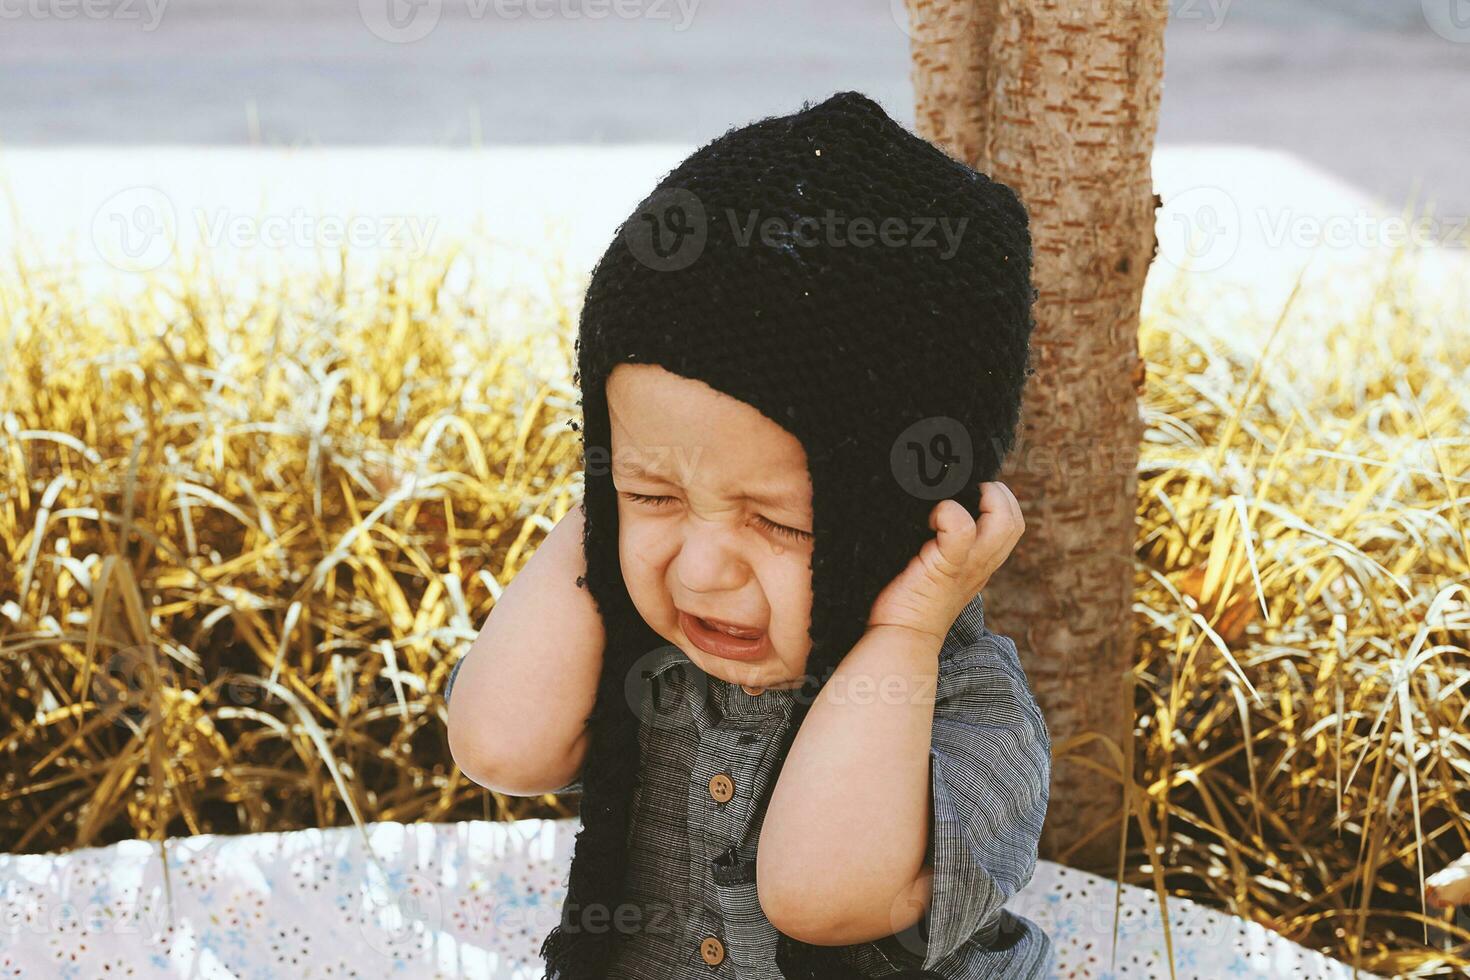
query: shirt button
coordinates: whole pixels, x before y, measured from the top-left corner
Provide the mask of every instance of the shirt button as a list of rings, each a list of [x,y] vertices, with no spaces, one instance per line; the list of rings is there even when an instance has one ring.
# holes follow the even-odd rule
[[[709,780],[708,786],[711,797],[719,803],[728,802],[733,796],[734,786],[732,781],[726,774],[717,774]]]
[[[765,691],[764,687],[741,685],[743,691],[748,694],[753,696],[757,696],[761,694]]]
[[[700,949],[701,955],[705,962],[711,965],[718,965],[724,959],[724,948],[722,943],[717,937],[711,936],[703,940]]]

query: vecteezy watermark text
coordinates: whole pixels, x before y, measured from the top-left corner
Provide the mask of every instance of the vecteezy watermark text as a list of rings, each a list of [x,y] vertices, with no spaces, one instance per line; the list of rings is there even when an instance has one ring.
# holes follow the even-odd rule
[[[742,249],[758,242],[762,246],[795,255],[799,249],[820,246],[831,248],[908,248],[937,249],[937,257],[945,261],[954,256],[969,220],[968,216],[918,215],[845,215],[830,207],[818,213],[765,213],[757,209],[724,208],[723,217],[729,228],[729,240]],[[653,194],[622,226],[621,235],[634,258],[655,271],[676,271],[694,264],[709,241],[712,219],[700,197],[683,188],[663,188]]]
[[[145,272],[161,267],[173,255],[185,229],[192,223],[196,241],[205,248],[336,249],[344,248],[387,249],[417,257],[425,254],[438,225],[438,216],[395,214],[340,215],[314,213],[303,207],[276,213],[237,212],[227,208],[195,208],[181,215],[171,198],[157,187],[137,186],[118,191],[103,202],[92,218],[93,244],[106,263],[126,272]]]
[[[53,20],[68,21],[78,19],[95,20],[140,21],[142,31],[149,32],[155,30],[160,24],[169,0],[0,0],[0,21],[21,20]]]
[[[931,248],[943,246],[938,256],[943,260],[953,256],[969,219],[963,216],[953,223],[949,217],[919,216],[911,218],[889,216],[878,219],[865,216],[846,217],[829,208],[821,216],[803,215],[790,219],[780,216],[763,217],[754,209],[739,218],[733,208],[726,211],[735,241],[744,248],[758,232],[761,244],[778,249],[824,245],[831,247],[866,247],[876,244],[891,248],[904,247]]]
[[[345,217],[334,215],[315,215],[297,207],[292,213],[264,216],[234,213],[226,209],[196,210],[195,216],[202,243],[212,248],[226,246],[241,248],[259,246],[274,248],[297,247],[385,247],[403,249],[415,255],[422,255],[437,224],[437,219],[413,215],[386,215]]]
[[[1166,196],[1158,225],[1160,258],[1179,268],[1195,272],[1210,272],[1228,265],[1247,239],[1272,250],[1321,248],[1337,250],[1415,248],[1463,248],[1470,245],[1470,218],[1465,215],[1411,215],[1382,213],[1365,208],[1324,214],[1290,207],[1243,207],[1229,191],[1217,186],[1197,186]]]
[[[450,0],[461,5],[463,15],[474,22],[489,19],[512,21],[519,20],[655,20],[671,21],[676,32],[686,31],[692,21],[699,0]],[[444,13],[445,0],[359,0],[359,14],[364,24],[373,35],[391,43],[412,43],[428,36],[437,26]]]

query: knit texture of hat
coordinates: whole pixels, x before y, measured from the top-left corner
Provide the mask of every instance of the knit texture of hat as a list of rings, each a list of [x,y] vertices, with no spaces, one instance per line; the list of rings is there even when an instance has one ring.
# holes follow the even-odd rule
[[[541,946],[550,980],[601,980],[623,933],[614,925],[624,893],[633,792],[638,778],[638,713],[624,692],[637,659],[668,642],[650,629],[635,610],[622,577],[605,382],[618,363],[656,364],[748,403],[796,437],[807,454],[813,509],[811,647],[803,686],[782,742],[785,753],[822,684],[862,635],[873,601],[933,535],[927,516],[941,499],[955,499],[976,515],[980,482],[993,480],[1013,445],[1030,361],[1033,289],[1027,212],[1013,190],[964,165],[892,120],[878,104],[858,92],[842,92],[794,112],[730,129],[677,164],[624,222],[593,270],[580,316],[576,371],[582,394],[586,579],[608,634],[601,676],[590,718],[578,832],[562,919]],[[777,966],[787,978],[858,976],[833,947],[811,946],[782,935]]]

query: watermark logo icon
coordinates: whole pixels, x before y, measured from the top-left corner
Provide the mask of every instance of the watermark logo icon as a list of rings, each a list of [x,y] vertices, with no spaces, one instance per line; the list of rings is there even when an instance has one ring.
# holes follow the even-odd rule
[[[699,258],[708,239],[708,221],[704,205],[697,195],[683,188],[663,188],[651,195],[623,226],[622,234],[629,250],[640,263],[656,271],[675,271],[686,268]]]
[[[381,872],[374,864],[366,868],[359,896],[367,925],[363,930],[367,945],[377,953],[394,960],[418,952],[441,929],[443,921],[443,900],[437,880],[416,870],[404,871],[393,867]]]
[[[442,0],[359,0],[359,13],[364,24],[371,33],[382,40],[398,44],[414,43],[426,37],[436,28],[442,13]]]
[[[968,485],[974,466],[973,444],[969,432],[958,420],[945,416],[931,416],[909,425],[894,441],[890,451],[890,463],[894,478],[905,491],[919,499],[938,500],[950,498]]]
[[[889,0],[890,16],[897,27],[912,40],[922,43],[942,43],[954,40],[973,28],[978,4],[968,3],[940,5],[932,4],[920,6],[919,11],[922,15],[916,19],[910,5],[915,0]]]
[[[91,231],[94,245],[101,257],[111,266],[125,272],[147,272],[161,267],[172,254],[178,237],[178,215],[172,200],[159,188],[148,186],[135,186],[121,190],[105,200],[93,215]]]
[[[1242,238],[1242,220],[1237,203],[1224,189],[1214,186],[1203,186],[1190,189],[1166,199],[1162,213],[1159,240],[1159,255],[1178,268],[1195,272],[1214,271],[1226,265],[1236,254]]]
[[[670,688],[673,678],[670,671],[655,677],[651,676],[652,671],[672,658],[683,662],[684,683],[691,685],[701,701],[707,697],[709,677],[694,665],[678,647],[668,644],[654,649],[640,656],[628,671],[624,683],[624,694],[627,704],[637,715],[642,726],[650,730],[670,729],[689,722],[683,699],[677,697]]]
[[[1470,43],[1470,0],[1421,0],[1423,13],[1426,22],[1435,33],[1454,43]]]

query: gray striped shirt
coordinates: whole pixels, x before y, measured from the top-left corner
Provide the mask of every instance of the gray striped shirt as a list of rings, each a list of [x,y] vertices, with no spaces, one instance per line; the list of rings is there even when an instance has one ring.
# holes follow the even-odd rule
[[[729,980],[780,980],[775,962],[778,934],[760,909],[755,881],[756,849],[764,813],[754,807],[780,773],[779,735],[795,704],[796,690],[769,688],[756,694],[702,672],[677,647],[667,645],[641,658],[641,783],[634,798],[625,906],[609,926],[628,931],[609,974],[612,980],[676,980],[725,977]],[[940,654],[930,757],[933,819],[925,861],[934,871],[932,902],[922,921],[901,933],[841,948],[841,956],[866,976],[878,977],[923,968],[956,980],[1045,977],[1053,960],[1052,942],[1035,924],[1001,906],[1031,879],[1048,799],[1051,741],[1011,639],[985,629],[981,596],[974,597],[951,627]],[[557,792],[580,791],[580,779]]]

